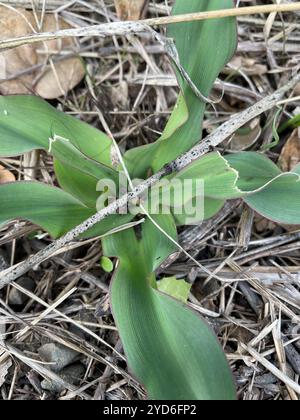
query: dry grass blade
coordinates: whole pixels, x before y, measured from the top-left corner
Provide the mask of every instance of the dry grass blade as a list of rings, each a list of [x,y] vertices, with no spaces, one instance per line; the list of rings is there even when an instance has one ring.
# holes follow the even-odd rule
[[[290,378],[284,373],[277,368],[264,357],[252,348],[248,346],[244,346],[245,350],[247,350],[254,358],[257,361],[261,364],[279,379],[287,385],[299,395],[300,395],[300,386]]]
[[[300,10],[300,1],[292,4],[270,5],[239,8],[229,9],[217,11],[196,13],[176,16],[147,19],[136,22],[117,22],[90,27],[75,29],[63,30],[52,33],[45,33],[12,39],[8,40],[0,41],[0,50],[17,47],[22,45],[62,38],[75,37],[97,36],[101,37],[118,35],[119,36],[134,33],[147,32],[148,27],[187,22],[229,17],[235,17],[261,13],[284,12],[294,12]]]

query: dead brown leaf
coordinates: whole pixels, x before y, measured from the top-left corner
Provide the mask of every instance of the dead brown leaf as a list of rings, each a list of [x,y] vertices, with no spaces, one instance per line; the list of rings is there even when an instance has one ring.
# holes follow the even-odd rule
[[[273,232],[276,228],[276,224],[273,222],[267,219],[260,216],[261,215],[256,215],[255,220],[254,218],[254,223],[256,227],[256,231],[259,233]]]
[[[54,40],[41,43],[23,46],[9,50],[0,53],[0,80],[8,79],[15,75],[19,76],[11,80],[0,81],[0,93],[5,95],[12,94],[35,94],[47,99],[54,99],[65,94],[79,83],[84,76],[85,72],[83,64],[80,58],[74,57],[62,60],[49,66],[50,60],[54,53],[64,50],[72,52],[76,44],[74,40],[70,39]],[[32,13],[23,9],[9,9],[0,5],[0,39],[14,38],[31,34],[33,30],[37,31],[37,25],[34,17]],[[68,23],[52,14],[46,14],[44,18],[41,30],[46,32],[55,31],[59,29],[67,29],[71,27]],[[24,72],[32,67],[40,65],[42,67],[25,75]]]
[[[243,151],[248,149],[255,144],[261,135],[262,129],[260,123],[261,121],[259,117],[248,123],[242,128],[236,132],[234,136],[231,138],[229,146],[230,150],[235,151]]]
[[[114,0],[117,13],[119,19],[122,20],[139,20],[145,11],[148,1],[149,0]]]
[[[299,129],[295,129],[283,148],[279,159],[279,165],[283,171],[291,171],[300,161],[300,140]]]
[[[245,74],[249,76],[262,75],[267,74],[268,70],[267,66],[259,63],[254,59],[252,58],[248,58],[241,56],[236,56],[230,61],[228,69],[227,67],[224,71],[225,74],[232,74],[232,70],[238,71],[242,71]]]
[[[293,92],[293,96],[296,97],[298,97],[300,94],[300,83],[298,83],[295,88]]]
[[[13,173],[6,169],[2,166],[0,164],[0,184],[8,183],[17,181]]]

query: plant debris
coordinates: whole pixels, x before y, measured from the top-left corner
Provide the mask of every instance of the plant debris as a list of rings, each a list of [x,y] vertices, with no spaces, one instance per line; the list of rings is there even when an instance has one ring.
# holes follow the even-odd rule
[[[76,44],[74,40],[66,38],[60,41],[55,40],[29,45],[22,46],[17,48],[0,52],[0,93],[4,95],[11,94],[34,94],[42,97],[46,99],[53,99],[66,95],[68,91],[74,88],[83,78],[85,74],[85,68],[82,59],[76,56]],[[19,37],[39,31],[51,32],[60,29],[67,29],[73,27],[62,18],[51,14],[46,14],[38,17],[32,12],[20,8],[16,9],[0,6],[0,39]],[[62,53],[58,61],[54,58]]]
[[[200,225],[182,228],[179,237],[181,246],[197,261],[219,276],[211,278],[181,252],[172,255],[158,271],[160,278],[172,277],[188,279],[192,286],[187,304],[204,317],[216,332],[225,350],[237,383],[239,400],[296,400],[300,398],[296,390],[299,383],[300,331],[300,234],[298,228],[289,229],[248,211],[239,199],[226,204],[218,215]],[[100,263],[103,252],[98,240],[87,243],[76,249],[70,249],[35,268],[29,274],[36,284],[34,296],[17,307],[8,302],[10,288],[0,291],[0,398],[13,400],[70,399],[145,400],[145,390],[132,376],[127,367],[117,328],[110,313],[107,294],[112,274],[103,270]],[[47,42],[47,49],[43,43],[0,52],[0,93],[35,93],[47,98],[57,98],[55,106],[105,131],[105,120],[123,152],[133,147],[151,143],[158,138],[175,103],[178,93],[177,83],[168,60],[161,47],[148,34],[137,37],[123,37],[102,39],[88,37],[75,41],[68,40]],[[292,70],[297,69],[300,50],[300,28],[297,14],[275,14],[271,20],[261,15],[239,17],[239,37],[238,56],[224,70],[213,91],[216,100],[224,90],[221,101],[215,105],[216,111],[208,105],[203,126],[207,132],[287,82]],[[115,6],[111,1],[70,2],[67,6],[62,0],[50,0],[46,5],[48,28],[78,27],[115,20],[117,16]],[[47,246],[52,239],[31,223],[18,220],[0,227],[0,270],[4,270],[11,263],[17,263]],[[257,129],[246,147],[250,150],[266,150],[266,154],[284,170],[290,170],[300,160],[298,131],[286,130],[275,147],[268,148],[273,141],[277,110],[267,113],[251,126]],[[0,174],[8,171],[12,182],[17,178],[23,179],[33,169],[35,179],[56,186],[51,157],[42,152],[31,169],[18,157],[1,160]],[[32,33],[31,26],[16,12],[1,6],[0,19],[0,39]],[[73,355],[58,373],[51,371],[50,366],[40,364],[40,348],[49,344],[73,351]],[[168,16],[173,1],[149,0],[146,17]],[[300,105],[298,88],[284,105],[277,126],[289,120]],[[27,9],[18,9],[39,32],[32,8],[34,2],[26,2]],[[139,19],[144,1],[136,11],[124,12],[118,10],[118,19]],[[223,154],[232,150],[229,142],[217,148]],[[88,71],[87,84],[79,83],[85,75],[84,62]],[[42,8],[34,9],[40,22]],[[53,64],[61,82],[61,87],[57,84]],[[19,6],[21,2],[4,1],[3,3]],[[66,53],[76,55],[66,59]],[[255,0],[250,5],[263,3]],[[104,119],[99,120],[99,109]]]
[[[121,20],[137,20],[141,18],[142,14],[146,12],[146,6],[148,2],[148,0],[114,0],[118,18]]]

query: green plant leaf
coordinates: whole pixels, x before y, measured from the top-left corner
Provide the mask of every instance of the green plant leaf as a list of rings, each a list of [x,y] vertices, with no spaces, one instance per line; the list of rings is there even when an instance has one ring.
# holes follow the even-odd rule
[[[54,237],[58,237],[72,228],[91,215],[91,211],[70,195],[57,188],[48,186],[44,184],[36,182],[18,182],[0,185],[0,223],[17,218],[27,219],[40,226]]]
[[[292,172],[297,174],[300,175],[300,162],[299,164],[295,166]]]
[[[204,197],[204,206],[202,215],[197,219],[194,218],[192,224],[198,224],[205,220],[209,219],[216,215],[225,205],[226,201],[221,199],[220,200],[208,198],[209,197]],[[191,224],[190,220],[192,215],[189,215],[184,212],[181,214],[176,214],[173,210],[173,216],[175,220],[177,226],[185,226]],[[197,204],[196,200],[192,199],[191,207],[195,209]]]
[[[255,190],[260,188],[271,181],[283,172],[269,159],[265,155],[254,152],[242,152],[236,154],[226,155],[225,158],[229,165],[238,172],[238,176],[237,185],[240,190],[247,192],[252,192]]]
[[[138,240],[133,229],[111,236],[103,241],[106,256],[119,256],[120,262],[111,287],[111,298],[114,317],[118,327],[130,369],[137,378],[146,388],[150,399],[167,400],[230,400],[236,397],[231,373],[224,354],[213,333],[204,321],[195,313],[179,302],[153,288],[154,271],[168,255],[175,250],[174,246],[148,219],[143,225],[141,235]],[[176,228],[170,216],[156,216],[156,222],[171,236],[176,239]]]
[[[300,174],[294,174],[284,174],[270,182],[264,189],[255,193],[246,196],[244,200],[250,207],[268,219],[279,223],[300,225]]]
[[[186,180],[192,180],[192,195],[185,195],[185,203],[192,203],[187,209],[196,209],[199,204],[204,204],[203,213],[199,212],[199,222],[215,215],[229,199],[242,198],[253,209],[267,218],[280,223],[295,224],[300,224],[300,183],[299,178],[300,164],[290,173],[283,173],[272,161],[262,154],[254,152],[242,152],[223,157],[218,153],[211,153],[196,161],[174,176],[173,180],[178,180],[182,183]],[[187,224],[191,217],[191,213],[187,214],[185,211],[180,214],[173,213],[177,224]],[[196,183],[199,179],[203,181],[203,190],[196,192]],[[201,198],[201,191],[204,202],[196,201],[196,197]],[[173,201],[176,203],[176,192]],[[180,193],[177,198],[181,198]],[[195,219],[193,223],[198,223]]]
[[[283,111],[283,109],[281,108],[279,108],[276,113],[275,117],[274,117],[272,125],[273,141],[270,143],[263,146],[262,146],[261,150],[264,151],[270,150],[274,148],[279,145],[280,139],[279,132],[277,126],[278,128],[278,121],[282,115]]]
[[[103,256],[102,258],[101,256],[100,264],[102,268],[105,272],[110,273],[114,270],[114,266],[113,263],[110,258]]]
[[[97,179],[91,176],[76,170],[75,170],[68,165],[57,160],[55,160],[54,165],[55,173],[59,184],[61,188],[65,191],[69,193],[78,199],[88,207],[95,209],[95,203],[96,203],[100,193],[97,190]]]
[[[281,134],[286,130],[289,129],[294,129],[300,126],[300,114],[297,114],[297,115],[287,121],[280,126],[278,130],[278,133]]]
[[[227,159],[222,157],[217,151],[206,155],[190,164],[176,175],[172,179],[182,181],[187,180],[202,180],[204,184],[204,196],[215,199],[227,199],[239,197],[241,194],[236,185],[238,180],[239,174],[234,168],[229,165]],[[193,196],[196,192],[196,186],[193,182]]]
[[[179,280],[175,277],[168,277],[158,281],[157,283],[157,287],[159,291],[168,295],[184,303],[187,303],[189,294],[191,289],[191,284],[188,283],[184,280]]]
[[[172,211],[177,225],[183,225],[190,224],[189,220],[193,219],[193,224],[208,219],[218,213],[224,205],[226,200],[243,196],[237,187],[238,174],[236,170],[230,167],[227,161],[217,151],[206,155],[200,159],[192,163],[177,174],[172,177],[171,181],[175,183],[178,182],[182,193],[180,195],[176,189],[172,190],[174,195],[171,201],[173,205]],[[191,211],[194,209],[196,218]],[[203,209],[199,212],[199,206]],[[186,192],[183,193],[182,187]]]
[[[40,226],[55,238],[59,237],[78,225],[89,217],[95,214],[96,210],[88,208],[79,201],[69,194],[57,188],[36,182],[17,182],[0,185],[0,224],[19,218],[28,220]],[[132,219],[132,215],[112,215],[96,225],[87,232],[83,237],[90,237],[102,235],[128,222]]]
[[[234,18],[224,18],[197,22],[181,23],[169,26],[167,35],[175,40],[181,64],[202,94],[208,97],[216,78],[224,66],[231,58],[235,51],[237,42],[237,35],[236,22]],[[133,178],[144,177],[150,167],[155,172],[164,165],[189,149],[199,141],[201,137],[203,118],[206,104],[196,96],[191,88],[175,69],[180,83],[181,91],[177,104],[164,132],[159,140],[153,144],[128,151],[125,157],[126,164]],[[187,0],[175,2],[172,14],[179,14],[231,8],[235,5],[232,0]]]
[[[0,156],[16,156],[35,149],[51,150],[52,155],[67,167],[71,171],[87,174],[98,180],[105,177],[117,180],[117,174],[111,166],[110,152],[111,148],[111,140],[105,135],[91,126],[56,110],[45,101],[37,97],[31,96],[15,95],[17,96],[0,96]],[[56,137],[61,138],[50,145],[50,139]]]
[[[237,185],[243,192],[247,192],[243,198],[246,203],[256,211],[265,217],[278,223],[295,224],[300,224],[300,166],[297,166],[292,173],[284,173],[270,160],[262,154],[251,152],[245,152],[227,156],[226,159],[231,166],[238,171],[239,177]]]

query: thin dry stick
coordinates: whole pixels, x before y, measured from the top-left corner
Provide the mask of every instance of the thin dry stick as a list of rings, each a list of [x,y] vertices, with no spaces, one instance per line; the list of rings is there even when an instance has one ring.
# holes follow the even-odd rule
[[[275,376],[283,382],[289,387],[293,390],[299,395],[300,395],[300,386],[294,381],[281,371],[264,357],[255,350],[249,346],[246,346],[242,344],[242,347],[250,353],[252,357],[268,370]]]
[[[5,4],[7,4],[16,7],[16,6],[21,7],[28,7],[32,8],[32,0],[3,0],[2,3]],[[64,0],[46,0],[47,4],[47,8],[56,8],[63,5],[64,4]],[[40,0],[36,1],[37,5],[37,7],[43,7],[43,2],[42,0],[38,1]]]
[[[229,17],[235,17],[256,14],[266,14],[276,12],[294,12],[300,10],[300,2],[295,3],[254,6],[213,11],[171,16],[154,18],[137,21],[123,22],[115,22],[79,28],[62,30],[54,32],[48,32],[0,41],[0,49],[8,49],[27,44],[56,39],[71,37],[99,36],[99,37],[127,35],[133,33],[147,32],[149,27],[159,26],[171,24]]]
[[[265,98],[256,104],[242,112],[237,114],[230,119],[188,152],[167,165],[156,174],[144,181],[131,191],[120,198],[88,219],[59,239],[55,241],[46,248],[22,262],[0,273],[0,289],[1,289],[24,274],[37,265],[41,263],[60,251],[64,247],[75,240],[93,226],[116,212],[131,201],[137,198],[167,175],[178,172],[194,161],[199,158],[232,135],[241,127],[264,112],[273,108],[281,100],[285,93],[294,87],[300,80],[300,74],[297,74],[291,81],[271,95]]]

